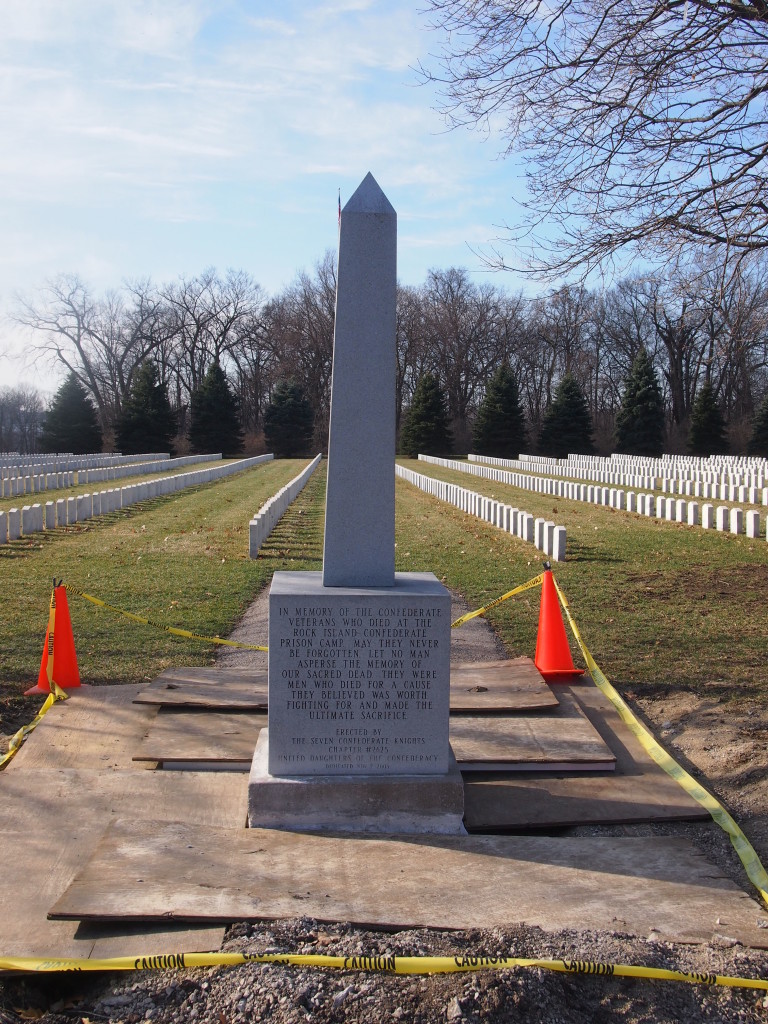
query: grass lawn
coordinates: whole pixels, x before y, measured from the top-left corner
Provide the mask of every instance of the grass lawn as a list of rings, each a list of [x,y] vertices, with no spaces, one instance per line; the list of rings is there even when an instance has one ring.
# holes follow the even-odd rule
[[[186,628],[207,636],[228,636],[243,611],[269,580],[275,568],[318,569],[321,563],[325,467],[321,467],[265,545],[263,557],[252,561],[248,555],[248,522],[265,500],[300,472],[309,460],[276,460],[218,482],[161,497],[113,514],[0,547],[0,732],[9,733],[29,718],[41,698],[22,698],[23,690],[37,681],[53,577],[125,610],[171,626]],[[180,638],[105,611],[73,594],[68,597],[81,679],[90,684],[139,682],[172,665],[212,664],[216,646]],[[253,643],[266,643],[266,637],[253,637]]]
[[[567,527],[567,562],[554,565],[554,573],[568,598],[577,624],[596,661],[615,684],[638,693],[671,686],[692,688],[700,692],[763,699],[768,695],[768,665],[766,661],[766,593],[768,589],[768,545],[765,541],[666,522],[588,504],[529,492],[410,459],[399,462],[425,475],[448,480]],[[449,586],[462,592],[475,607],[538,574],[544,557],[534,547],[422,494],[411,485],[398,481],[398,569],[431,568]],[[497,607],[487,616],[512,653],[534,655],[539,594],[534,590]]]
[[[217,483],[153,500],[108,516],[0,548],[0,731],[6,735],[30,718],[41,700],[20,695],[37,680],[53,576],[123,609],[165,624],[212,636],[227,637],[243,612],[278,569],[314,570],[321,568],[325,465],[318,470],[253,562],[248,556],[248,521],[263,502],[304,467],[308,460],[277,460]],[[682,687],[730,699],[745,696],[762,702],[768,694],[765,595],[768,590],[768,543],[669,523],[582,503],[538,495],[414,461],[402,461],[419,472],[453,481],[566,526],[569,557],[554,569],[592,654],[617,687],[636,696]],[[539,573],[543,556],[533,547],[397,481],[396,564],[398,571],[432,571],[476,608]],[[91,685],[148,680],[170,665],[212,664],[216,646],[179,638],[101,610],[73,594],[69,600],[81,677]],[[534,589],[495,608],[487,617],[512,655],[534,655],[540,594]]]

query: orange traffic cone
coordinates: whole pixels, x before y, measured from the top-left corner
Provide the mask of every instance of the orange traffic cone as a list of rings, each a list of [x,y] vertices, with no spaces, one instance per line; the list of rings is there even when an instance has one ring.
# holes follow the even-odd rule
[[[572,659],[558,598],[551,570],[547,568],[543,575],[540,610],[535,660],[536,667],[548,683],[556,682],[567,683],[584,674],[584,670],[575,667]]]
[[[51,693],[50,678],[62,689],[73,689],[81,686],[75,648],[74,640],[65,587],[60,584],[55,586],[55,581],[51,599],[50,612],[37,685],[25,691],[25,695],[40,694]]]

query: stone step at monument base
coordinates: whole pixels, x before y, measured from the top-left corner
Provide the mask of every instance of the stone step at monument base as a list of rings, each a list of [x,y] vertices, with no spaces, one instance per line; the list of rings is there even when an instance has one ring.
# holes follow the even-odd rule
[[[448,771],[437,775],[352,775],[277,777],[269,773],[269,729],[262,729],[257,742],[249,779],[248,800],[248,823],[251,828],[268,828],[300,832],[319,831],[326,832],[467,835],[463,825],[464,799],[463,779],[452,753]]]

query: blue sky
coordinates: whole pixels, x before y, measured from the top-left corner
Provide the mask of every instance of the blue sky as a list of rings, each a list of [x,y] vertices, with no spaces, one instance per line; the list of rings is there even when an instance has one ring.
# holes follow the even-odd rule
[[[402,284],[419,284],[430,267],[465,266],[485,278],[481,260],[472,253],[498,236],[498,225],[515,219],[522,190],[519,167],[498,159],[499,142],[468,131],[446,132],[433,88],[421,85],[413,68],[439,44],[415,0],[138,0],[3,0],[0,52],[0,313],[7,310],[16,291],[31,295],[48,277],[75,271],[98,292],[140,276],[165,281],[210,267],[246,269],[271,295],[290,283],[298,269],[309,268],[336,242],[338,189],[343,203],[370,169],[398,212],[398,271]],[[0,325],[0,383],[32,382],[55,387],[56,377],[23,367],[17,356],[22,338],[6,323]],[[521,282],[505,275],[493,281],[516,290]]]

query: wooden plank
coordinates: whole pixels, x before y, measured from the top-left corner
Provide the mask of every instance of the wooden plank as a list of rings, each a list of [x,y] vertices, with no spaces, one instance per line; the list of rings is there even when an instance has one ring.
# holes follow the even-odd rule
[[[464,663],[451,666],[450,697],[451,712],[525,711],[557,707],[558,699],[536,668],[532,660],[526,656],[514,659],[484,662]]]
[[[575,928],[658,935],[668,941],[709,942],[719,933],[760,948],[768,948],[768,934],[756,924],[763,910],[686,840],[667,838],[580,838],[472,836],[391,837],[327,836],[255,829],[225,830],[179,824],[118,821],[111,826],[92,857],[49,913],[54,918],[148,920],[173,918],[192,921],[252,921],[296,916],[297,912],[322,921],[349,921],[364,927],[459,929],[509,927],[522,922],[548,930]]]
[[[5,773],[39,768],[122,769],[135,769],[132,759],[137,746],[157,714],[157,708],[134,706],[132,702],[142,686],[134,684],[75,689],[68,700],[56,704],[51,708],[11,762]]]
[[[556,712],[520,715],[452,716],[450,720],[450,742],[461,770],[488,769],[492,766],[507,770],[536,768],[540,770],[612,770],[615,765],[615,756],[591,724],[572,694],[563,693]]]
[[[143,922],[135,924],[124,922],[82,922],[77,926],[74,937],[77,942],[92,942],[90,958],[97,959],[135,955],[158,955],[173,952],[217,952],[221,947],[227,930],[225,925],[154,925]]]
[[[47,919],[48,908],[65,890],[102,836],[108,823],[120,814],[135,821],[148,814],[169,820],[178,818],[239,830],[245,822],[247,802],[247,780],[244,776],[203,773],[152,773],[141,770],[99,772],[73,769],[4,772],[0,777],[0,830],[2,834],[3,868],[0,874],[0,905],[6,908],[2,928],[2,949],[11,956],[74,957],[129,955],[138,952],[164,952],[170,949],[218,949],[224,930],[211,926],[190,928],[170,922],[147,930],[137,925],[77,928],[70,922],[54,922]]]
[[[5,831],[3,835],[4,868],[0,878],[0,902],[4,906],[2,949],[8,956],[51,957],[94,957],[127,955],[183,949],[207,950],[220,948],[224,927],[206,924],[202,926],[170,922],[161,926],[136,923],[94,924],[84,929],[68,921],[50,921],[46,915],[50,905],[63,894],[88,853],[103,831],[102,825],[91,835],[88,826],[68,827],[59,821],[53,834]]]
[[[222,763],[239,763],[250,766],[259,732],[267,726],[268,716],[263,712],[222,713],[203,710],[179,710],[161,708],[148,731],[137,746],[134,755],[134,761],[155,761],[165,764],[180,762],[187,764]]]
[[[530,658],[522,657],[514,659],[459,664],[451,666],[451,711],[521,711],[557,707],[558,699],[538,671]],[[267,670],[244,671],[202,667],[166,669],[135,698],[136,702],[166,706],[200,706],[211,710],[233,708],[267,709],[268,700]]]
[[[170,706],[200,707],[211,710],[222,709],[241,709],[266,710],[268,701],[267,670],[242,670],[199,667],[166,669],[134,698],[136,703]]]
[[[617,757],[615,772],[609,775],[577,776],[506,775],[473,773],[465,778],[465,825],[469,830],[490,831],[589,824],[627,823],[651,821],[708,819],[708,813],[653,761],[620,718],[610,703],[593,684],[573,687],[563,686],[561,695],[576,699],[593,726]]]

